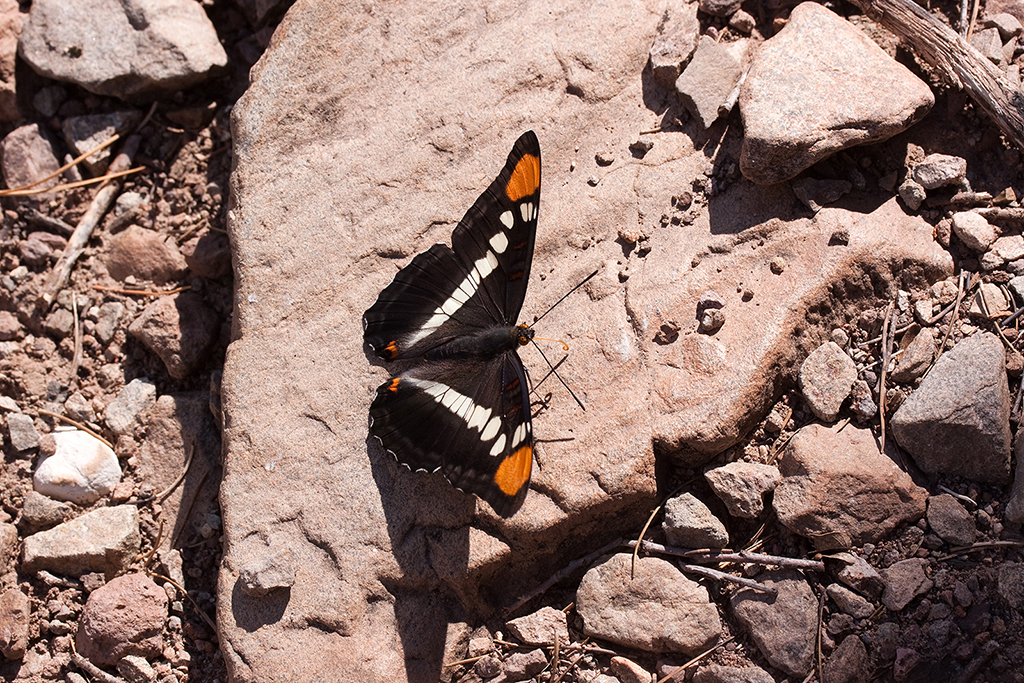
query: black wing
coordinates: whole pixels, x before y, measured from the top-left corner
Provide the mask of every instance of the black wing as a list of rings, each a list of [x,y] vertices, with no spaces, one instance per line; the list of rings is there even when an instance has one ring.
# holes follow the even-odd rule
[[[364,340],[378,356],[388,360],[417,357],[449,340],[482,328],[515,325],[524,301],[535,241],[540,189],[540,151],[536,135],[528,130],[515,144],[501,173],[481,195],[453,231],[451,248],[438,244],[418,255],[399,272],[364,315]]]
[[[516,352],[510,352],[485,362],[433,363],[417,367],[381,385],[370,408],[370,431],[399,461],[413,470],[439,471],[455,486],[484,500],[501,516],[510,517],[520,508],[528,490],[532,463],[533,443],[526,372]]]

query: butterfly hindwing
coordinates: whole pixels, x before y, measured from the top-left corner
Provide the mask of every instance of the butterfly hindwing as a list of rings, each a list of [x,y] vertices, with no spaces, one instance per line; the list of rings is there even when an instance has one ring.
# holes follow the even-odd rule
[[[499,175],[480,196],[453,231],[452,248],[439,244],[416,256],[381,293],[377,301],[364,315],[364,338],[377,355],[387,360],[417,357],[471,328],[515,324],[525,296],[535,239],[540,189],[540,150],[536,136],[531,130],[519,138]]]
[[[370,409],[371,431],[400,462],[415,470],[440,471],[453,485],[486,501],[500,515],[509,516],[518,510],[527,492],[532,464],[532,428],[530,420],[526,371],[517,355],[511,352],[485,362],[437,363],[421,365],[381,385]]]
[[[540,149],[532,130],[517,140],[501,172],[470,208],[452,233],[452,246],[437,244],[413,258],[395,277],[364,315],[364,341],[384,360],[410,359],[414,366],[380,386],[370,408],[370,431],[399,461],[414,470],[439,471],[456,487],[481,497],[501,516],[510,516],[518,510],[528,492],[533,452],[527,373],[515,350],[534,336],[531,328],[515,325],[525,298],[535,240],[540,192]]]

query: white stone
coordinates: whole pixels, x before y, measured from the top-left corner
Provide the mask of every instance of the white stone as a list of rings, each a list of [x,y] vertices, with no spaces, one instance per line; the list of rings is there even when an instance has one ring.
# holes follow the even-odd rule
[[[37,491],[54,499],[88,505],[109,494],[120,481],[122,473],[118,460],[112,449],[98,439],[83,431],[77,430],[55,431],[52,435],[56,443],[56,450],[54,454],[40,461],[34,476],[34,487]]]
[[[978,213],[968,211],[953,213],[952,220],[952,229],[959,239],[970,249],[977,252],[984,252],[995,242],[998,236],[996,228]]]

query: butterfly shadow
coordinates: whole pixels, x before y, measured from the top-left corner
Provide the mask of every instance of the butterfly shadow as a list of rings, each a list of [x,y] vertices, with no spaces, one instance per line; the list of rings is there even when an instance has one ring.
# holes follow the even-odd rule
[[[414,472],[398,462],[371,434],[365,440],[372,475],[379,491],[392,553],[401,570],[400,576],[381,577],[381,583],[394,599],[394,613],[406,666],[407,679],[411,682],[434,682],[440,679],[450,623],[466,622],[473,596],[465,594],[469,553],[469,522],[473,519],[476,507],[475,498],[452,487],[440,473]]]

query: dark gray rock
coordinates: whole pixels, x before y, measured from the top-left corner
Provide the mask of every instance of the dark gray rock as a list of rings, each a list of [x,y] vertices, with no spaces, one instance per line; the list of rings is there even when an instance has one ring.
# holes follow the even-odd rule
[[[40,437],[34,426],[34,420],[28,415],[21,413],[9,413],[6,419],[11,446],[19,453],[39,447],[40,442]]]
[[[862,619],[868,617],[873,613],[875,608],[873,604],[860,595],[849,589],[837,583],[835,584],[830,584],[827,588],[828,595],[836,604],[842,612],[856,618]]]
[[[1019,611],[1024,609],[1024,563],[1006,562],[999,567],[998,578],[998,588],[1000,596],[1009,604],[1012,609]]]
[[[965,546],[974,543],[976,536],[976,529],[973,517],[956,498],[948,494],[929,497],[927,509],[927,517],[928,523],[934,533],[950,544],[958,546]]]
[[[865,672],[870,664],[866,648],[862,640],[855,634],[851,634],[844,639],[826,661],[822,670],[822,683],[857,683],[864,680]]]
[[[726,18],[731,16],[740,8],[741,0],[699,0],[699,6],[702,11],[713,16]]]
[[[723,523],[714,516],[704,503],[688,492],[668,500],[665,505],[665,518],[663,524],[663,529],[669,544],[686,548],[705,548],[720,549],[726,547],[729,542],[728,533]]]
[[[952,349],[941,356],[918,388],[900,407],[893,416],[891,424],[894,436],[925,472],[958,475],[974,481],[1005,483],[1009,481],[1011,436],[1009,423],[1010,397],[1005,367],[1005,353],[1001,341],[991,333],[980,332],[957,343]]]
[[[836,578],[847,585],[873,600],[879,600],[885,588],[884,579],[865,559],[851,552],[843,553],[844,565],[836,573]]]
[[[884,605],[893,612],[900,612],[914,597],[927,593],[934,585],[933,581],[926,576],[925,569],[928,565],[926,560],[918,558],[910,558],[896,563],[880,571],[886,585],[885,590],[881,598]]]
[[[147,378],[136,378],[120,390],[116,399],[107,406],[105,413],[106,425],[119,434],[123,434],[132,429],[139,414],[153,405],[156,400],[156,386]]]
[[[789,675],[803,677],[812,669],[817,630],[817,599],[801,574],[793,569],[765,571],[758,576],[759,582],[778,591],[774,597],[750,588],[743,588],[733,593],[730,603],[738,621],[749,633],[760,651],[771,664]]]
[[[141,114],[136,111],[125,110],[106,113],[67,117],[62,124],[62,131],[65,141],[75,157],[94,149],[116,133],[124,134],[141,119]],[[88,156],[82,161],[93,176],[102,175],[111,161],[111,147],[109,146]]]

